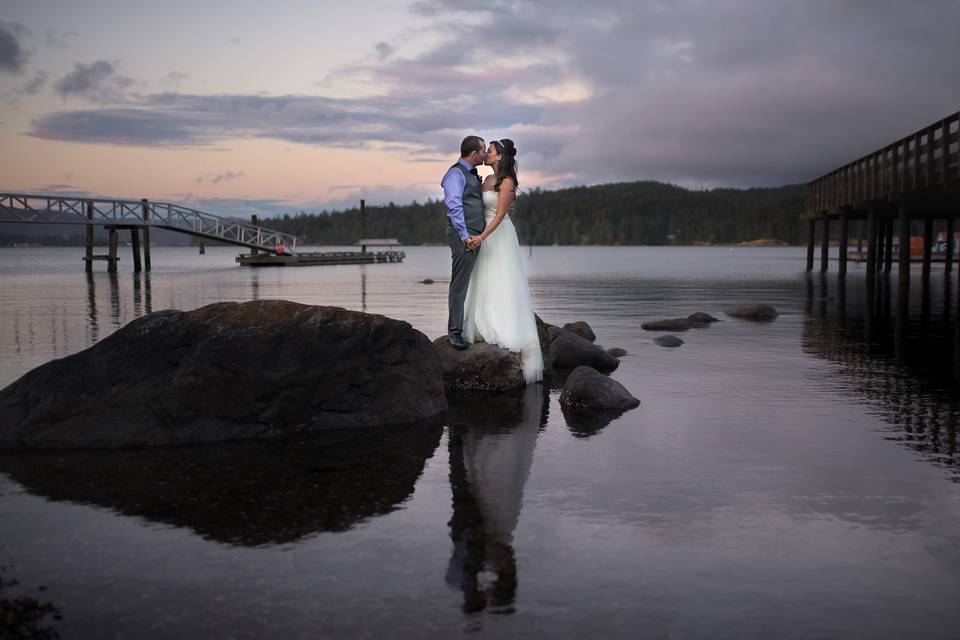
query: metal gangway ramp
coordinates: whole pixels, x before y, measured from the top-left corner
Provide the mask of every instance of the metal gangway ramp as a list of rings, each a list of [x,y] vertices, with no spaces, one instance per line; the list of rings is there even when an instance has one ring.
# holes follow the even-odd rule
[[[273,230],[256,224],[256,215],[250,224],[172,203],[143,200],[123,200],[15,193],[0,193],[0,223],[73,224],[86,226],[86,267],[89,272],[93,260],[108,260],[108,270],[115,271],[117,258],[117,231],[126,229],[130,230],[134,254],[135,271],[140,271],[140,239],[142,233],[146,271],[150,271],[149,232],[150,228],[159,228],[274,254],[282,247],[288,253],[296,253],[296,235]],[[104,227],[110,232],[109,254],[102,256],[92,255],[94,225]]]

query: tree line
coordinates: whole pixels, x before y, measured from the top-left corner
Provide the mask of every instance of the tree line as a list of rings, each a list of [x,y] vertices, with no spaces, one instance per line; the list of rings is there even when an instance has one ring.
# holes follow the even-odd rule
[[[694,190],[652,181],[576,187],[557,190],[534,189],[521,192],[516,199],[512,216],[521,243],[540,245],[648,245],[710,243],[727,244],[764,238],[796,245],[805,240],[805,228],[800,224],[802,185],[769,188]],[[404,245],[444,242],[446,207],[442,199],[403,205],[366,206],[366,238],[396,238]],[[345,211],[289,214],[263,221],[265,225],[301,237],[301,243],[320,245],[353,245],[361,236],[360,209],[356,207]]]

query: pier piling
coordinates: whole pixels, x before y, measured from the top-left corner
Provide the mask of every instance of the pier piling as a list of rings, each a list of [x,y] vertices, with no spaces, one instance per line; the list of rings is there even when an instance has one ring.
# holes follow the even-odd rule
[[[848,232],[849,222],[849,215],[843,214],[840,219],[840,230],[838,254],[838,274],[843,275],[847,273]]]
[[[829,250],[829,218],[825,216],[822,219],[821,255],[821,266],[820,270],[823,274],[828,271]]]
[[[150,238],[150,232],[149,228],[150,220],[150,207],[147,199],[141,199],[142,211],[142,217],[145,225],[142,228],[143,250],[143,264],[144,268],[147,272],[151,272]]]

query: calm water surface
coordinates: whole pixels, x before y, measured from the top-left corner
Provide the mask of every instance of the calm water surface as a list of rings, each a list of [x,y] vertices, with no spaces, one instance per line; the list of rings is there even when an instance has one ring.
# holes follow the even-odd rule
[[[0,455],[0,605],[24,598],[56,608],[38,624],[67,638],[348,637],[446,637],[842,638],[956,638],[960,613],[951,598],[960,591],[960,484],[955,470],[958,373],[957,282],[936,268],[926,291],[917,276],[905,301],[884,277],[869,292],[859,265],[845,278],[805,274],[802,248],[535,248],[528,262],[536,310],[549,322],[589,321],[602,345],[629,351],[613,376],[643,401],[640,407],[608,422],[565,419],[556,390],[535,386],[516,399],[459,398],[442,425],[330,434],[297,442],[233,444],[138,451]],[[190,309],[221,300],[277,299],[348,307],[407,320],[431,338],[444,334],[449,257],[444,248],[410,248],[404,264],[256,270],[234,266],[235,249],[159,248],[153,250],[154,273],[134,277],[127,261],[117,276],[81,272],[80,249],[0,249],[0,387],[44,362],[82,350],[142,313],[169,308]],[[658,348],[640,322],[704,311],[725,321],[684,333],[680,349]],[[731,302],[771,302],[783,315],[768,325],[733,320],[721,313]]]

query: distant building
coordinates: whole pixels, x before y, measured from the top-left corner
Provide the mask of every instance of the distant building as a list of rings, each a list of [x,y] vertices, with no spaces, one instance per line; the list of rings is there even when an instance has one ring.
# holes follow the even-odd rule
[[[947,238],[945,232],[940,232],[936,235],[933,247],[933,252],[937,253],[946,254]],[[953,252],[954,256],[958,256],[958,249],[960,249],[960,232],[954,232],[953,237]]]

